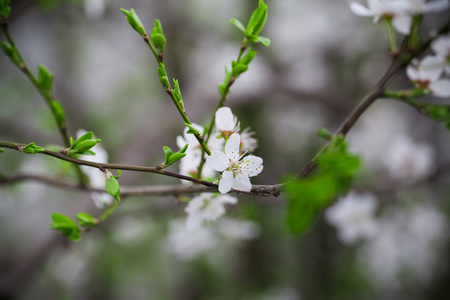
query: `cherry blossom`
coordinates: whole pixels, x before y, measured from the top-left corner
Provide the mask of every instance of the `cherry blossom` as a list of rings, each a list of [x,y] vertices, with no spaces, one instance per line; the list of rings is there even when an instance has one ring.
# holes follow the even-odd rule
[[[186,228],[189,230],[197,230],[202,227],[204,221],[217,221],[225,212],[225,204],[237,204],[237,198],[227,195],[215,195],[211,193],[202,193],[195,197],[190,201],[185,210],[188,214],[186,221]]]
[[[222,173],[222,177],[219,182],[219,192],[225,194],[233,188],[234,189],[247,192],[251,191],[252,186],[249,178],[257,175],[261,172],[263,168],[262,164],[263,162],[262,158],[251,155],[248,156],[240,155],[240,148],[241,138],[239,134],[235,133],[230,136],[230,137],[225,147],[225,153],[221,151],[213,151],[211,155],[207,157],[206,163],[213,169]]]
[[[407,68],[407,74],[410,80],[418,86],[425,88],[431,92],[434,95],[438,97],[450,97],[450,80],[441,78],[441,74],[443,73],[445,65],[445,61],[442,57],[437,55],[435,56],[428,55],[421,60],[416,60],[411,63]]]
[[[240,131],[240,124],[238,121],[236,116],[234,116],[230,108],[228,107],[221,107],[216,111],[215,116],[215,120],[216,130],[220,135],[226,139],[228,139],[231,135],[232,134]]]
[[[392,23],[395,29],[400,33],[406,35],[410,33],[412,21],[412,16],[422,14],[444,10],[448,5],[447,0],[440,0],[429,2],[424,1],[426,0],[367,0],[367,7],[366,7],[356,2],[352,2],[350,6],[352,12],[360,16],[374,16],[374,22],[377,23],[384,18],[392,18]]]
[[[342,198],[335,204],[326,210],[325,215],[327,221],[338,228],[338,236],[342,243],[349,245],[354,244],[358,239],[365,238],[370,238],[374,236],[377,231],[378,227],[373,215],[375,211],[377,200],[374,195],[368,193],[360,194],[352,191]]]

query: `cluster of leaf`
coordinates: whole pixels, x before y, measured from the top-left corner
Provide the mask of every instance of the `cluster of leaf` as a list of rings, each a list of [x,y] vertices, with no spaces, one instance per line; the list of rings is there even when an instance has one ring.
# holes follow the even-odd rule
[[[347,144],[343,137],[337,136],[331,138],[329,145],[323,152],[319,154],[315,161],[317,167],[315,173],[306,178],[300,179],[296,179],[288,183],[285,190],[288,199],[286,221],[290,231],[295,234],[302,234],[309,230],[314,223],[322,209],[331,204],[338,196],[348,192],[351,186],[351,183],[360,165],[360,158],[347,152]]]
[[[9,5],[10,0],[0,0],[0,20],[6,20],[8,17],[11,11],[11,7]]]
[[[186,144],[184,147],[177,152],[174,153],[171,149],[170,147],[166,146],[163,147],[163,150],[165,154],[165,162],[161,164],[160,165],[161,170],[162,169],[167,167],[180,160],[186,156],[186,153],[185,153],[189,145],[190,144]]]
[[[249,43],[255,43],[259,42],[266,46],[270,46],[270,40],[265,37],[259,36],[259,34],[265,24],[267,17],[267,6],[264,1],[260,0],[258,8],[253,13],[246,28],[240,21],[234,18],[229,21],[244,33],[244,40],[242,46],[244,50]],[[248,70],[248,66],[258,52],[249,48],[247,54],[242,57],[240,55],[238,61],[232,61],[231,71],[225,68],[225,75],[224,82],[218,85],[219,94],[223,99],[227,97],[230,91],[229,88],[232,83],[242,74]]]
[[[70,147],[67,151],[68,156],[69,155],[76,155],[74,154],[83,155],[95,155],[95,153],[91,150],[89,150],[95,146],[95,145],[101,141],[101,139],[94,139],[94,135],[93,132],[87,132],[87,133],[83,135],[74,142],[72,136],[70,139]]]
[[[51,217],[53,222],[50,224],[50,228],[54,230],[59,230],[62,234],[68,238],[73,241],[79,241],[81,238],[81,233],[87,231],[85,230],[95,226],[101,221],[89,214],[81,212],[76,215],[76,219],[78,220],[79,225],[74,221],[70,218],[62,214],[53,213]]]

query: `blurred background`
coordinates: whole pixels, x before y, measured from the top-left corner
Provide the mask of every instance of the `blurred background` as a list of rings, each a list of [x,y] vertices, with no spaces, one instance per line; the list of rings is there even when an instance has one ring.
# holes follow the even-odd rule
[[[355,183],[355,191],[373,194],[377,202],[375,217],[379,231],[376,236],[348,244],[339,239],[338,230],[321,216],[313,228],[304,236],[293,236],[285,229],[285,197],[254,197],[239,195],[239,204],[227,207],[227,216],[202,236],[191,236],[184,231],[185,205],[172,197],[128,197],[107,221],[74,244],[49,229],[52,212],[73,216],[81,210],[100,215],[88,193],[65,190],[34,182],[0,185],[0,299],[7,299],[306,299],[450,299],[449,236],[449,156],[450,135],[443,126],[421,115],[411,107],[392,100],[382,99],[375,103],[358,122],[349,136],[351,150],[363,156],[364,166]],[[237,58],[242,36],[229,20],[235,17],[245,24],[258,2],[254,0],[121,1],[117,0],[12,0],[10,31],[30,68],[36,72],[38,64],[45,64],[55,75],[55,95],[67,112],[69,134],[74,137],[78,129],[93,131],[109,154],[109,161],[126,164],[154,166],[164,161],[162,145],[177,149],[175,138],[183,133],[184,124],[158,81],[155,61],[148,48],[126,22],[120,8],[134,8],[149,33],[156,17],[161,21],[167,41],[165,60],[168,75],[179,80],[188,116],[194,122],[203,126],[209,121],[219,99],[216,85],[223,81],[225,67]],[[303,0],[268,0],[268,19],[262,34],[272,39],[271,47],[256,45],[258,52],[247,73],[237,80],[226,103],[241,122],[241,128],[251,127],[259,141],[259,147],[254,153],[264,159],[264,170],[252,184],[277,184],[285,175],[298,173],[324,143],[315,133],[321,126],[333,131],[384,73],[390,61],[384,27],[350,13],[349,1]],[[41,145],[62,144],[47,106],[27,79],[4,55],[0,55],[0,140]],[[63,176],[65,165],[48,157],[26,155],[7,149],[0,157],[0,175],[39,174],[54,177]],[[145,173],[123,172],[120,182],[122,186],[176,184],[177,180]],[[423,36],[449,17],[448,11],[424,17]],[[412,85],[402,75],[389,86],[395,90],[408,88]],[[430,98],[423,99],[435,104],[447,100]],[[169,170],[178,171],[175,164]]]

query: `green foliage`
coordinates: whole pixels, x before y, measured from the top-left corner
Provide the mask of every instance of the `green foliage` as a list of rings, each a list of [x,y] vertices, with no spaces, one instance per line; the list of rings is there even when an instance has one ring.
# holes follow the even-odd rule
[[[39,65],[38,68],[38,82],[42,89],[46,92],[50,94],[52,93],[53,87],[53,81],[54,75],[43,65]]]
[[[360,165],[360,158],[347,152],[347,146],[345,140],[340,137],[333,137],[328,148],[316,158],[317,171],[307,178],[293,180],[286,185],[286,191],[288,202],[286,220],[288,227],[292,233],[299,234],[304,234],[311,228],[321,210],[332,202],[338,196],[345,193],[350,189],[351,183]]]
[[[77,214],[76,217],[80,225],[81,226],[88,227],[92,227],[96,226],[99,222],[99,220],[88,213],[81,212]]]
[[[263,28],[267,19],[267,6],[264,1],[260,0],[258,8],[253,12],[246,29],[240,21],[234,18],[229,21],[239,29],[239,30],[243,32],[246,38],[247,39],[252,42],[259,42],[266,46],[270,46],[270,39],[265,37],[259,36],[259,34]]]
[[[11,11],[11,7],[9,6],[10,0],[0,0],[0,18],[2,19],[7,19]]]
[[[44,148],[37,146],[36,146],[34,142],[33,142],[23,147],[21,151],[28,154],[33,154],[42,153],[46,150]]]
[[[146,35],[146,32],[139,18],[135,12],[133,8],[129,11],[125,9],[121,8],[122,13],[126,16],[126,19],[130,26],[136,31],[143,37],[147,36]]]
[[[11,61],[13,64],[18,65],[22,62],[22,60],[17,48],[13,46],[9,43],[5,41],[4,41],[0,43],[0,46],[5,54]]]
[[[157,69],[159,77],[159,79],[164,88],[166,89],[170,87],[170,83],[166,72],[165,67],[163,63],[160,63],[160,67]]]
[[[226,98],[230,92],[230,89],[228,88],[231,81],[232,73],[232,71],[229,71],[227,67],[225,67],[225,76],[224,81],[223,83],[218,85],[218,87],[219,93],[222,98]]]
[[[119,184],[117,179],[121,177],[121,172],[122,171],[118,170],[118,176],[115,176],[108,170],[105,171],[106,179],[105,186],[108,193],[116,199],[116,201],[120,202],[120,189]]]
[[[0,153],[4,153],[6,151],[2,148],[0,148]]]
[[[64,215],[56,213],[53,213],[51,217],[53,222],[50,226],[51,229],[61,231],[62,234],[67,237],[71,240],[74,241],[78,241],[81,239],[80,230],[76,223],[70,218]]]
[[[72,155],[76,154],[83,155],[95,155],[94,151],[89,150],[102,140],[98,139],[94,139],[94,135],[93,132],[88,132],[82,136],[74,142],[72,138],[70,140],[71,147],[69,149],[67,153],[67,154]]]
[[[186,133],[190,134],[199,135],[200,135],[200,132],[191,124],[189,124],[185,122],[184,124],[188,127],[188,131]]]
[[[56,117],[57,121],[59,124],[63,124],[65,121],[65,112],[61,105],[59,101],[55,100],[52,100],[50,103],[51,108],[55,117]]]
[[[332,139],[333,135],[325,128],[320,128],[317,133],[318,137],[320,137],[324,139],[329,141],[330,140]]]
[[[162,168],[164,168],[171,165],[176,162],[180,160],[186,156],[186,153],[185,153],[189,145],[190,144],[186,144],[182,149],[175,153],[168,147],[166,146],[163,147],[163,150],[165,154],[165,162],[159,166]]]
[[[163,33],[162,25],[158,19],[156,19],[154,23],[154,27],[152,30],[150,40],[151,38],[151,41],[161,53],[164,49],[166,44],[166,39]]]

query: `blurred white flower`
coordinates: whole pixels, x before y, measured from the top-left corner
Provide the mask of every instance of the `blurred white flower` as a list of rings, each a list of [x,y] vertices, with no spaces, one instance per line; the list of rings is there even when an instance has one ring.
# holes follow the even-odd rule
[[[196,258],[200,255],[218,246],[219,241],[210,228],[206,227],[199,228],[199,230],[191,231],[187,230],[183,221],[179,220],[176,220],[171,222],[167,239],[165,245],[167,250],[181,260],[188,261]]]
[[[414,141],[407,135],[400,135],[400,136],[393,138],[391,143],[386,148],[384,152],[383,161],[384,164],[391,177],[396,180],[406,183],[410,183],[423,178],[429,174],[434,169],[434,159],[435,153],[434,149],[430,144],[424,143],[418,143]]]
[[[240,134],[241,138],[241,143],[240,148],[241,152],[247,152],[245,151],[253,152],[258,146],[258,140],[252,136],[256,133],[252,131],[251,132],[249,127],[245,128]]]
[[[188,204],[185,210],[188,215],[186,219],[186,228],[191,231],[192,230],[196,230],[201,229],[204,221],[217,221],[226,211],[224,205],[227,204],[236,204],[238,200],[234,197],[227,195],[216,195],[212,193],[201,193],[201,194],[193,198]]]
[[[181,149],[187,144],[190,144],[186,152],[186,156],[179,161],[180,174],[191,176],[196,176],[198,171],[199,166],[201,161],[202,149],[199,143],[193,134],[187,134],[188,128],[185,128],[184,131],[183,136],[177,136],[176,142],[178,147]],[[222,149],[224,143],[224,139],[219,139],[217,133],[213,133],[211,137],[208,142],[208,146],[211,151],[216,150]],[[215,178],[215,171],[213,170],[205,164],[202,171],[202,178]],[[201,125],[193,124],[191,125],[201,133],[205,130]],[[189,183],[191,182],[183,181],[182,182]]]
[[[447,74],[450,74],[450,34],[446,34],[439,37],[432,42],[431,47],[437,56],[441,58],[445,63],[445,68],[444,68]]]
[[[358,241],[358,239],[370,239],[377,233],[378,225],[374,217],[374,213],[376,209],[377,200],[375,196],[369,193],[359,194],[351,190],[346,196],[342,198],[336,203],[325,211],[325,217],[327,221],[338,229],[338,235],[341,242],[347,245],[351,245]]]
[[[429,55],[421,60],[414,60],[407,68],[407,74],[410,80],[418,86],[428,89],[432,94],[438,97],[450,97],[450,80],[441,78],[441,74],[443,73],[447,64],[444,57],[438,55],[434,56]]]
[[[221,234],[227,237],[238,240],[249,240],[256,239],[261,234],[261,230],[260,226],[256,223],[251,221],[246,221],[236,220],[223,217],[218,223],[218,227]]]
[[[392,22],[395,29],[400,33],[405,35],[410,33],[412,21],[412,16],[432,12],[443,11],[448,5],[447,0],[440,0],[428,2],[425,0],[368,0],[367,3],[368,6],[366,7],[356,2],[352,2],[350,6],[352,12],[360,16],[374,16],[374,23],[378,23],[382,18],[387,17],[392,18]]]
[[[239,134],[235,133],[230,136],[230,137],[225,147],[225,153],[220,151],[213,151],[211,155],[207,157],[206,163],[213,169],[222,173],[222,177],[219,182],[219,189],[220,193],[224,194],[228,192],[233,188],[240,191],[250,192],[252,187],[249,177],[257,176],[261,172],[263,168],[262,164],[263,162],[262,158],[251,155],[244,157],[240,153],[239,149],[240,149],[241,138]]]
[[[95,188],[105,188],[105,173],[100,171],[99,169],[86,166],[80,166],[81,170],[88,176],[90,185]],[[108,155],[105,149],[104,149],[97,143],[91,150],[97,155],[80,155],[79,158],[83,160],[100,163],[108,163]],[[97,208],[101,209],[113,203],[114,202],[114,198],[106,192],[105,193],[97,192],[92,192],[90,195],[94,202]],[[79,129],[76,133],[77,139],[88,132],[83,129]]]
[[[367,270],[367,265],[379,284],[386,288],[394,289],[405,283],[405,277],[403,276],[407,271],[409,276],[406,280],[413,280],[413,284],[425,284],[432,280],[433,272],[435,265],[439,260],[439,251],[442,250],[448,239],[448,222],[443,214],[434,206],[427,204],[419,204],[406,211],[389,211],[382,216],[380,222],[380,229],[378,235],[363,245],[361,249],[360,256],[361,263]]]

